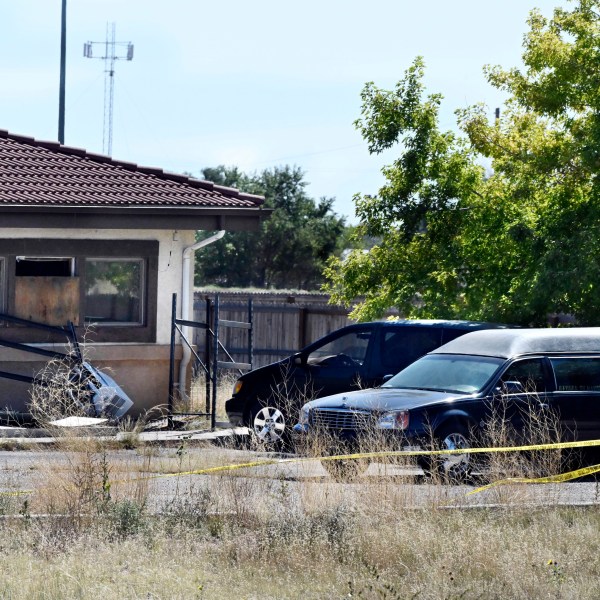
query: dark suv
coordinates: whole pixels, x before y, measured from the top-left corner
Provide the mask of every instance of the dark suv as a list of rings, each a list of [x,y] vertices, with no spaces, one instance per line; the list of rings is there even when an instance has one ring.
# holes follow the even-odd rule
[[[226,402],[226,411],[231,424],[238,426],[245,425],[253,429],[259,441],[279,444],[290,432],[290,417],[294,418],[300,406],[309,400],[347,391],[377,386],[423,355],[464,334],[475,330],[508,327],[504,325],[477,322],[430,320],[403,320],[374,322],[351,325],[338,330],[316,341],[290,357],[244,374],[235,383],[232,398]]]

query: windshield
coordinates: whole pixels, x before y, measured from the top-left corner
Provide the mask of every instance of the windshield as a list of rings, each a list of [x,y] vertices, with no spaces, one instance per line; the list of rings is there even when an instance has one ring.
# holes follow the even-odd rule
[[[482,389],[492,376],[505,361],[501,359],[488,357],[455,355],[437,355],[433,354],[421,358],[401,371],[382,386],[386,388],[403,388],[465,393],[469,394],[478,392]]]

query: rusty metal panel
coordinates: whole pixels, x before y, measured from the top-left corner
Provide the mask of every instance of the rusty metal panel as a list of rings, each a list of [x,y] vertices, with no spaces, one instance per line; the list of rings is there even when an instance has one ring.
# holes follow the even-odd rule
[[[75,324],[79,324],[79,314],[80,296],[79,277],[15,277],[15,307],[14,314],[18,317],[51,325],[65,325],[69,320]]]

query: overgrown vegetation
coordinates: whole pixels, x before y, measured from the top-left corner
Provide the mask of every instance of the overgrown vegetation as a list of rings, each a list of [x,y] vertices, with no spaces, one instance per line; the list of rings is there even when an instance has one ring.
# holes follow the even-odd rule
[[[468,485],[447,485],[443,479],[422,479],[409,462],[382,458],[352,470],[323,471],[318,462],[278,463],[271,455],[223,447],[193,445],[185,436],[173,447],[142,445],[133,450],[117,450],[110,442],[66,436],[60,440],[58,452],[38,452],[28,475],[20,471],[2,479],[0,494],[0,569],[0,598],[57,598],[320,598],[596,598],[600,593],[599,560],[600,497],[596,483],[595,504],[585,507],[561,507],[559,486],[501,486],[467,497]],[[520,455],[519,459],[498,454],[489,473],[491,477],[547,475],[560,467],[551,455]],[[529,416],[531,441],[554,441],[557,432],[553,419]],[[485,444],[514,443],[516,432],[505,429],[500,412],[485,431]],[[346,449],[325,436],[312,438],[312,446],[304,449],[316,457]],[[390,448],[376,431],[366,431],[359,449],[369,452]],[[262,460],[269,465],[233,470],[206,470]],[[8,459],[3,471],[10,471],[12,463]]]
[[[366,476],[360,483],[340,484],[327,477],[305,477],[302,470],[267,474],[263,469],[171,478],[171,494],[164,495],[164,481],[147,478],[160,473],[174,473],[249,459],[238,451],[193,448],[184,442],[177,448],[112,453],[96,443],[64,450],[62,462],[40,458],[40,484],[31,495],[1,495],[0,552],[0,596],[4,598],[143,598],[410,598],[596,598],[600,593],[598,543],[600,516],[597,506],[582,508],[553,507],[527,508],[527,488],[502,489],[504,508],[448,509],[447,505],[463,502],[466,487],[418,484],[406,477]]]
[[[421,477],[412,462],[383,456],[370,461],[317,461],[279,462],[258,443],[251,451],[235,446],[194,445],[184,434],[174,447],[138,443],[136,424],[129,425],[134,442],[126,450],[110,441],[64,434],[52,451],[37,451],[29,467],[15,467],[14,454],[0,465],[0,597],[14,599],[117,598],[424,598],[596,598],[600,594],[598,546],[600,492],[597,483],[586,483],[592,504],[586,507],[562,506],[561,486],[501,485],[467,497],[470,485],[448,485],[448,477]],[[484,466],[492,480],[518,476],[541,476],[560,472],[563,457],[553,453],[499,454]],[[524,434],[530,442],[553,442],[560,437],[556,422],[531,393],[530,410],[523,412]],[[521,433],[507,428],[501,405],[482,433],[481,444],[503,446],[518,443]],[[318,434],[309,439],[304,453],[317,458],[348,450],[335,436]],[[369,453],[391,448],[378,430],[366,428],[357,449]],[[218,391],[221,400],[229,395],[229,381]],[[218,467],[249,464],[253,467],[214,470]]]
[[[62,418],[95,415],[94,408],[91,402],[91,395],[88,385],[88,377],[82,369],[78,367],[74,355],[69,354],[65,358],[49,360],[37,375],[36,373],[37,383],[32,385],[28,407],[30,413],[37,422],[48,426],[50,422]]]

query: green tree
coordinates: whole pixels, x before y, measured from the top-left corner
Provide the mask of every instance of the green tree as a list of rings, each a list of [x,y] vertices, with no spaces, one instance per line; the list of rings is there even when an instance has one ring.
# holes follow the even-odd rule
[[[438,126],[439,95],[426,95],[422,83],[424,64],[419,57],[393,91],[383,91],[368,83],[363,92],[362,117],[356,123],[374,153],[400,143],[402,150],[399,158],[384,170],[387,181],[376,196],[357,196],[355,200],[360,221],[359,234],[379,235],[380,241],[368,252],[354,252],[348,259],[329,262],[327,287],[335,300],[349,304],[358,296],[366,296],[353,315],[361,320],[380,316],[385,309],[395,305],[407,316],[457,317],[539,324],[546,323],[550,314],[563,312],[575,315],[582,324],[598,323],[600,312],[600,264],[598,260],[600,213],[600,69],[600,1],[579,0],[572,10],[556,9],[552,19],[546,19],[537,11],[531,12],[523,55],[524,69],[485,68],[489,82],[510,95],[500,119],[489,122],[487,108],[480,105],[457,112],[459,133],[441,132]],[[491,165],[491,174],[483,171],[484,160]]]
[[[228,287],[255,287],[317,289],[323,281],[323,270],[328,258],[341,252],[346,221],[333,212],[334,199],[322,198],[317,202],[307,195],[303,171],[296,167],[285,166],[265,170],[258,174],[247,175],[234,168],[220,167],[203,169],[203,177],[218,184],[235,187],[245,192],[264,195],[266,206],[274,210],[257,232],[230,232],[220,241],[204,249],[196,264],[196,285],[216,284]]]

